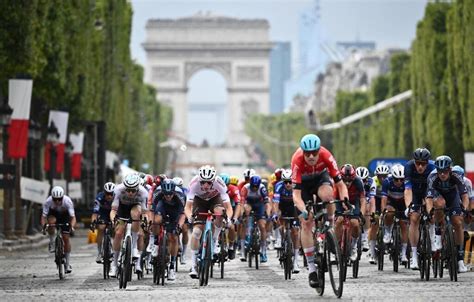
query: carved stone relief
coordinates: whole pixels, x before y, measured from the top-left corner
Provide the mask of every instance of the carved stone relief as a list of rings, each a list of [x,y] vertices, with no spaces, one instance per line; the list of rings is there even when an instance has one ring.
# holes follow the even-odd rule
[[[251,114],[260,112],[259,111],[259,104],[255,99],[251,98],[245,100],[241,103],[243,118],[244,118]]]
[[[157,67],[152,67],[152,81],[170,82],[174,82],[179,81],[179,67],[177,66],[161,66]]]
[[[241,66],[237,67],[237,80],[240,81],[263,81],[264,77],[263,68],[262,66]]]

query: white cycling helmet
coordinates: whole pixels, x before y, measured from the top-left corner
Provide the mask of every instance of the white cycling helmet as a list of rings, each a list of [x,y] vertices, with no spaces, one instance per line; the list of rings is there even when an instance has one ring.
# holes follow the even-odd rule
[[[361,166],[356,168],[356,175],[363,180],[367,179],[369,176],[369,170],[365,167]]]
[[[404,166],[399,164],[397,164],[393,166],[392,167],[391,173],[393,178],[401,179],[405,178],[404,170]]]
[[[115,184],[111,182],[108,182],[104,184],[104,191],[108,193],[113,193],[115,188]]]
[[[286,169],[282,171],[281,176],[281,180],[286,181],[291,181],[292,174],[292,170],[288,169]]]
[[[255,175],[256,175],[256,171],[253,169],[246,169],[243,174],[244,178],[249,178]]]
[[[201,181],[214,181],[216,177],[217,174],[215,168],[209,165],[205,165],[201,167],[200,168],[198,174],[200,182]]]
[[[180,187],[183,186],[183,182],[184,183],[182,178],[178,177],[175,177],[172,179],[176,186]]]
[[[390,172],[390,170],[388,166],[386,165],[380,165],[376,167],[375,172],[376,175],[388,175]]]
[[[51,194],[52,198],[57,199],[62,198],[64,195],[64,190],[63,188],[59,186],[56,186],[52,188]]]
[[[141,178],[136,174],[127,174],[123,180],[123,182],[124,186],[129,189],[137,189],[140,184],[141,180]]]

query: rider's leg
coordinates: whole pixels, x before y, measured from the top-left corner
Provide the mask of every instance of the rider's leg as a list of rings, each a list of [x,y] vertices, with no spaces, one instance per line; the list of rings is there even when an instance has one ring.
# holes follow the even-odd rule
[[[178,254],[179,247],[178,242],[178,237],[176,234],[170,233],[169,232],[168,241],[170,254],[171,258],[170,267],[172,269],[174,268],[174,264],[176,260],[176,258]]]
[[[411,246],[412,252],[412,257],[415,257],[417,254],[417,247],[419,239],[419,232],[420,214],[417,212],[411,212],[409,216],[410,221],[409,230],[409,238]]]
[[[196,268],[197,264],[197,256],[199,248],[200,242],[201,237],[203,232],[204,226],[203,224],[195,224],[193,228],[193,230],[191,238],[191,247],[190,245],[191,251],[191,266]]]
[[[400,220],[401,236],[402,249],[401,253],[402,259],[404,255],[405,257],[406,255],[407,246],[408,238],[408,226],[406,221],[402,220]]]
[[[136,220],[132,222],[132,228],[131,232],[132,238],[132,250],[133,250],[137,249],[138,235],[139,230],[140,226],[140,222],[138,220],[140,220],[141,216],[141,207],[140,205],[137,205],[133,206],[130,212],[130,215],[133,220]]]
[[[125,224],[123,223],[118,223],[115,229],[115,234],[113,240],[113,246],[114,260],[114,264],[117,265],[118,261],[118,257],[120,252],[120,248],[121,242],[123,239]]]
[[[260,243],[261,253],[262,255],[266,255],[266,240],[267,236],[266,231],[266,220],[264,219],[259,219],[258,222],[258,227],[260,231]]]
[[[342,237],[343,223],[344,218],[341,216],[339,216],[338,218],[337,216],[334,227],[334,231],[336,235],[337,240],[340,241]]]
[[[97,245],[98,255],[101,255],[102,251],[102,242],[104,234],[105,226],[106,225],[98,225],[96,231],[97,229]]]

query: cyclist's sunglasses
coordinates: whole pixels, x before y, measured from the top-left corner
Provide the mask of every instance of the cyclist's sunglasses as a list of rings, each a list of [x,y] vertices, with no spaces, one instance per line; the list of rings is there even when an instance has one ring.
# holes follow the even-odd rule
[[[418,166],[426,166],[428,163],[429,162],[423,161],[415,161],[415,164]]]
[[[139,190],[135,189],[126,189],[126,192],[131,193],[135,193]]]
[[[437,170],[437,174],[449,174],[451,170],[452,169],[446,169],[442,170]]]
[[[284,184],[292,184],[292,181],[284,181]]]
[[[62,201],[62,198],[53,198],[53,201],[58,202]]]
[[[164,192],[164,195],[167,196],[171,196],[175,193],[173,192]]]
[[[200,181],[200,184],[203,185],[205,184],[212,185],[213,182],[211,181]]]
[[[402,178],[394,178],[394,182],[402,182],[405,180]]]
[[[314,158],[315,157],[318,155],[319,151],[320,150],[315,150],[313,151],[304,151],[303,153],[305,157],[309,157],[311,154]]]

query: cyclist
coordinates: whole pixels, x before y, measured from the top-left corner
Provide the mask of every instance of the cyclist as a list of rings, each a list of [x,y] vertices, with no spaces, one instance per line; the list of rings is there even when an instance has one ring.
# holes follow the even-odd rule
[[[239,217],[241,212],[241,206],[240,201],[241,203],[240,195],[238,187],[230,184],[230,176],[225,173],[221,173],[220,176],[222,180],[223,180],[227,187],[227,192],[233,211],[233,217],[230,217],[230,220],[234,226],[229,228],[228,236],[229,244],[228,253],[231,260],[235,258],[235,249],[234,247],[236,239],[236,231],[235,227],[238,222]]]
[[[114,194],[115,184],[111,182],[104,183],[104,190],[98,193],[95,199],[94,204],[93,211],[91,219],[91,230],[94,230],[96,228],[96,224],[99,220],[104,223],[110,223],[110,214],[112,203],[114,198]],[[102,263],[102,241],[104,232],[106,225],[102,224],[97,227],[97,244],[98,254],[96,260],[97,263]]]
[[[256,175],[256,173],[254,169],[246,169],[243,173],[244,179],[239,181],[238,185],[239,190],[242,190],[242,187],[248,183],[249,183],[250,179],[251,176]]]
[[[405,190],[404,192],[405,204],[408,209],[408,215],[410,220],[409,231],[409,236],[413,257],[411,257],[410,268],[414,270],[419,269],[418,265],[417,248],[419,237],[419,228],[421,209],[423,205],[423,201],[426,197],[427,181],[428,176],[435,168],[432,160],[430,160],[431,154],[429,150],[425,148],[417,148],[413,153],[413,159],[406,163],[405,168]],[[434,235],[434,225],[429,227]]]
[[[148,193],[144,187],[140,185],[140,177],[136,174],[129,174],[124,177],[123,182],[115,187],[114,194],[114,200],[112,204],[112,209],[110,213],[110,217],[111,221],[116,221],[116,217],[120,218],[137,220],[132,222],[132,230],[131,234],[132,238],[132,257],[139,260],[135,262],[135,269],[137,272],[141,272],[140,260],[141,252],[139,252],[137,246],[140,224],[139,220],[140,220],[142,213],[147,213],[147,199]],[[121,245],[125,230],[125,224],[122,220],[118,220],[115,229],[115,234],[113,242],[114,260],[111,266],[111,274],[113,277],[116,273],[117,263]]]
[[[405,215],[405,211],[406,207],[404,199],[404,193],[405,189],[404,182],[405,177],[404,166],[397,164],[391,167],[391,176],[385,179],[382,186],[382,208],[384,212],[386,212],[384,220],[385,224],[384,235],[383,240],[386,245],[391,241],[394,216],[400,219],[401,235],[402,248],[401,255],[401,261],[403,264],[407,262],[406,252],[408,239],[408,233],[407,218]],[[395,213],[389,211],[397,211]]]
[[[358,256],[357,244],[360,233],[360,225],[359,220],[361,213],[365,213],[365,190],[361,179],[356,176],[356,172],[354,168],[351,164],[346,164],[341,167],[340,171],[343,180],[348,189],[349,201],[354,207],[350,216],[351,232],[352,239],[351,244],[351,251],[350,260],[356,261]],[[342,231],[344,219],[341,215],[344,211],[342,204],[336,204],[336,213],[335,232],[338,239],[340,242],[342,235]],[[340,199],[340,197],[336,187],[335,190],[335,197]]]
[[[370,226],[368,236],[370,249],[370,253],[369,264],[376,264],[375,252],[376,240],[377,233],[379,229],[379,216],[381,212],[382,186],[383,181],[388,177],[390,170],[388,166],[384,165],[378,165],[375,170],[375,176],[372,178],[375,185],[375,198],[371,199],[370,204],[370,213],[373,218]]]
[[[176,186],[172,179],[164,179],[161,185],[161,192],[155,196],[154,201],[155,206],[154,211],[154,223],[159,226],[153,228],[153,232],[156,238],[160,232],[161,225],[163,222],[167,222],[166,227],[171,258],[168,276],[168,281],[174,281],[176,277],[175,270],[175,264],[178,253],[179,246],[178,239],[184,223],[184,206],[178,192],[176,190]],[[156,247],[152,249],[152,256],[157,257],[157,249]]]
[[[234,175],[231,175],[230,178],[230,184],[235,185],[233,186],[238,186],[239,180],[238,176]]]
[[[337,163],[330,151],[321,146],[319,136],[312,134],[306,134],[300,141],[300,146],[293,155],[291,160],[293,189],[293,200],[297,208],[300,212],[301,236],[301,241],[308,265],[309,275],[309,285],[314,288],[318,287],[318,281],[314,259],[314,244],[312,231],[314,226],[312,215],[308,215],[306,208],[306,202],[312,203],[315,195],[324,202],[328,202],[333,200],[333,191],[330,177],[332,177],[342,199],[348,199],[348,192],[346,187],[342,180]],[[333,220],[334,208],[331,204],[328,209],[329,220]]]
[[[249,183],[244,186],[241,191],[241,199],[244,206],[245,216],[249,217],[251,211],[254,211],[254,217],[258,222],[258,227],[260,231],[260,247],[261,251],[260,258],[260,262],[265,263],[268,259],[266,253],[266,221],[265,217],[270,217],[271,209],[268,198],[268,193],[265,187],[262,183],[261,177],[257,175],[254,175],[250,177]],[[250,242],[250,229],[248,225],[244,225],[245,231],[248,240],[245,241]]]
[[[436,170],[431,173],[428,177],[428,184],[426,200],[426,208],[428,213],[431,213],[433,207],[438,208],[445,208],[449,209],[449,214],[454,230],[454,237],[458,252],[458,269],[459,273],[463,273],[467,271],[463,261],[464,255],[464,249],[462,217],[465,210],[469,208],[469,199],[466,187],[461,177],[456,173],[452,173],[452,160],[449,156],[443,155],[436,158],[435,163]],[[437,223],[444,224],[444,213],[437,211],[434,218]],[[432,240],[432,244],[435,245],[438,250],[442,248],[439,240]]]
[[[293,244],[294,250],[293,269],[293,273],[299,273],[300,269],[299,268],[298,261],[300,244],[299,233],[299,223],[297,223],[297,216],[296,211],[293,200],[293,189],[291,177],[292,175],[292,171],[288,169],[282,171],[281,176],[281,180],[275,184],[275,188],[273,196],[273,202],[275,206],[275,211],[279,217],[293,217],[295,220],[295,226],[291,230],[291,236]],[[283,220],[280,220],[280,227],[276,229],[277,238],[281,238],[280,234],[281,229],[286,229],[286,225],[287,221]],[[280,240],[280,248],[281,246],[281,239]]]
[[[217,174],[215,168],[208,165],[203,165],[199,170],[198,174],[191,180],[185,208],[185,214],[189,221],[193,221],[193,212],[197,218],[194,222],[191,240],[191,270],[189,274],[191,278],[198,278],[196,267],[197,265],[197,255],[200,244],[200,239],[203,232],[205,221],[199,213],[206,213],[211,210],[215,215],[213,239],[216,243],[222,227],[223,217],[223,211],[225,207],[227,216],[232,217],[233,214],[227,193],[227,189],[225,184],[220,177],[216,177]]]
[[[363,214],[367,222],[370,215],[370,204],[375,202],[375,198],[376,186],[372,178],[369,177],[369,170],[365,167],[361,166],[356,168],[356,174],[362,181],[364,186],[366,206],[365,204],[365,212],[361,214]],[[369,247],[368,244],[368,235],[370,224],[365,222],[364,227],[364,231],[362,235],[362,241],[363,251],[367,251]],[[374,252],[375,250],[375,240],[373,243]]]
[[[182,227],[180,246],[181,248],[181,257],[180,262],[182,265],[186,264],[186,253],[187,247],[189,240],[189,235],[188,233],[190,224],[185,217],[185,222]],[[185,205],[187,197],[188,188],[184,186],[184,182],[182,178],[178,177],[173,177],[173,181],[177,187],[177,188],[181,189],[182,193],[180,193],[183,204],[184,205]]]
[[[281,248],[281,240],[280,233],[278,230],[279,226],[278,223],[278,219],[276,210],[276,206],[273,202],[274,191],[276,183],[280,182],[282,173],[284,169],[280,168],[276,168],[274,173],[270,175],[268,185],[268,195],[269,201],[271,205],[273,215],[271,220],[267,221],[267,233],[270,234],[268,240],[271,247],[274,241],[273,248]]]
[[[76,223],[76,220],[73,202],[70,197],[64,194],[64,189],[59,186],[54,186],[51,191],[51,195],[46,200],[44,204],[41,219],[41,223],[44,231],[46,224],[64,224],[69,223],[69,227],[61,226],[62,237],[64,242],[65,268],[65,273],[72,273],[72,268],[69,261],[71,250],[70,233],[74,231],[74,227]],[[55,235],[55,228],[49,226],[48,231],[50,241],[49,244],[49,252],[54,253],[55,251],[55,245],[54,241]]]
[[[472,189],[472,183],[470,179],[466,177],[465,178],[465,173],[464,168],[458,165],[455,165],[452,169],[453,172],[459,174],[463,180],[466,187],[468,196],[469,196],[470,206],[469,210],[472,211],[474,208],[474,192]],[[469,231],[469,226],[471,222],[472,217],[472,213],[469,212],[465,217],[465,228],[464,226],[465,231]]]

